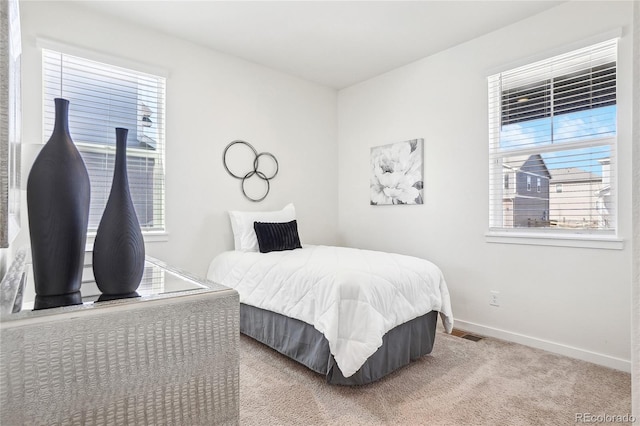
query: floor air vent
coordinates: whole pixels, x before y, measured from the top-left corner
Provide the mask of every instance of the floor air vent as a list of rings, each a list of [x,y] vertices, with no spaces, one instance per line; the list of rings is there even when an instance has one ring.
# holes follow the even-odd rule
[[[457,329],[453,329],[451,334],[455,336],[459,337],[476,342],[483,339],[483,337],[472,334],[462,330]]]

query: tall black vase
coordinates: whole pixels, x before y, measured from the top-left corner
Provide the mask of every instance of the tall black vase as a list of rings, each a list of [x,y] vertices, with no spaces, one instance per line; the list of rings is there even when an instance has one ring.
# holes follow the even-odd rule
[[[141,281],[144,268],[145,250],[144,241],[131,197],[127,175],[126,152],[128,129],[116,128],[116,154],[113,180],[110,194],[96,234],[93,251],[93,268],[96,284],[102,293],[108,295],[118,295],[132,293],[137,289]]]
[[[28,177],[27,186],[27,201],[35,290],[38,296],[54,296],[77,292],[80,288],[83,268],[90,200],[90,181],[84,162],[73,142],[69,133],[68,122],[69,100],[55,98],[55,107],[56,112],[54,130],[49,140],[44,146],[34,162]]]

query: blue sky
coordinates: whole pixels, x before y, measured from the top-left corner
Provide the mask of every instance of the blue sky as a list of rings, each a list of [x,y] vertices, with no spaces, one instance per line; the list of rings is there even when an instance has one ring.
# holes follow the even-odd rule
[[[500,149],[515,150],[519,148],[529,148],[533,146],[545,146],[615,136],[616,132],[616,105],[559,115],[552,118],[545,118],[527,121],[503,126],[500,137]],[[597,160],[610,157],[610,148],[607,144],[593,147],[549,152],[542,155],[549,169],[576,167],[597,174],[601,174],[601,166]]]

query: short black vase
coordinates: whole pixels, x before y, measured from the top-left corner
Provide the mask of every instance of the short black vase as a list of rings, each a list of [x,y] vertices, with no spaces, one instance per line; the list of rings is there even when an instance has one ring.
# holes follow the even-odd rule
[[[90,181],[84,162],[70,136],[68,124],[69,100],[55,98],[55,122],[52,135],[35,160],[27,179],[27,202],[35,291],[38,296],[53,296],[74,293],[80,290],[84,260],[90,200]]]
[[[97,300],[97,302],[111,301],[115,300],[119,300],[123,299],[140,297],[140,295],[136,292],[132,292],[134,293],[122,294],[101,294]]]
[[[126,153],[128,129],[116,128],[116,152],[114,172],[112,185],[108,200],[96,234],[93,251],[93,270],[96,283],[100,291],[106,295],[120,295],[132,293],[138,288],[144,271],[145,251],[144,241],[133,203],[131,199],[127,174]]]

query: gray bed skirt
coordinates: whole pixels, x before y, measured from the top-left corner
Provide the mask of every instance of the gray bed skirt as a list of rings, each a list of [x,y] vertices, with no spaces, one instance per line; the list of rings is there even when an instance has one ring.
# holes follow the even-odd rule
[[[344,377],[330,352],[328,342],[324,336],[312,326],[304,322],[245,304],[240,304],[240,332],[299,362],[312,370],[325,376],[328,383],[340,385],[361,385],[376,381],[395,370],[431,352],[433,346],[438,313],[433,311],[393,328],[383,336],[383,344],[365,363],[355,374],[347,378]]]

